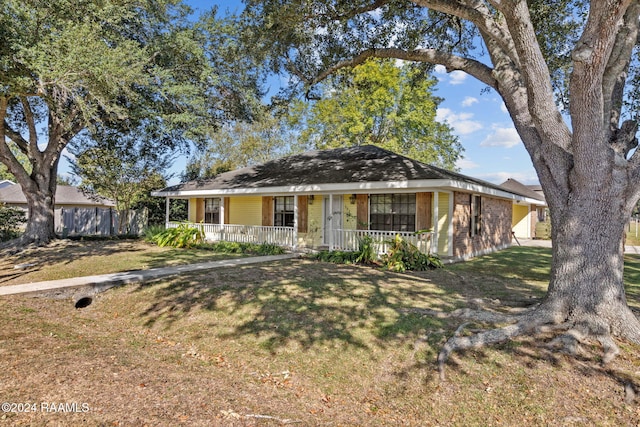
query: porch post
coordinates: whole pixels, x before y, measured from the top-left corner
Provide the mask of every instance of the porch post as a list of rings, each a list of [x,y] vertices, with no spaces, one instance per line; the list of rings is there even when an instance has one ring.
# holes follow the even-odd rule
[[[439,223],[439,193],[436,191],[434,191],[433,202],[433,223],[434,227],[433,228],[434,232],[433,237],[431,244],[431,251],[429,251],[433,253],[438,254],[438,237],[439,229],[438,231]]]
[[[298,214],[298,204],[299,200],[298,195],[294,195],[294,208],[293,229],[294,227],[293,235],[293,239],[292,246],[293,250],[297,250],[298,232],[298,219],[299,221]]]
[[[224,203],[225,201],[225,197],[220,197],[219,218],[220,231],[219,238],[220,241],[224,241],[224,223],[225,207]]]
[[[329,194],[329,217],[328,215],[329,221],[328,220],[329,230],[329,250],[333,251],[334,249],[334,244],[333,223],[334,225],[333,216],[333,194]]]
[[[224,203],[225,201],[225,197],[220,197],[219,219],[219,225],[224,225],[224,221],[225,207]]]
[[[168,227],[169,222],[170,208],[170,197],[166,197],[165,202],[165,227]]]

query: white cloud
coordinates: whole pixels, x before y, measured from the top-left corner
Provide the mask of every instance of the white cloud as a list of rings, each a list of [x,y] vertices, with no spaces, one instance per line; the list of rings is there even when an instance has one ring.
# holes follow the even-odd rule
[[[483,128],[481,123],[472,119],[474,114],[470,113],[456,113],[447,108],[438,108],[436,114],[436,120],[440,122],[445,122],[454,128],[456,134],[461,135],[469,134],[477,131]]]
[[[486,137],[480,144],[480,146],[485,147],[499,147],[510,148],[520,144],[521,140],[515,128],[511,127],[510,128],[500,127],[494,127],[493,132]]]
[[[447,75],[446,68],[442,65],[439,64],[434,67],[434,72],[439,75]]]
[[[455,70],[449,73],[447,72],[445,67],[441,65],[436,65],[434,68],[434,73],[436,77],[440,81],[445,81],[448,79],[449,84],[456,85],[463,84],[466,80],[469,75],[464,72],[459,70]]]
[[[508,113],[508,111],[505,104],[503,103],[505,102],[500,102],[500,110],[505,113]]]
[[[479,164],[465,158],[461,158],[463,159],[459,159],[456,163],[456,167],[460,169],[461,170],[467,170],[474,169],[479,167]]]
[[[456,70],[449,73],[450,79],[450,84],[452,85],[456,85],[463,84],[468,76],[465,72],[458,70]]]
[[[464,99],[462,102],[462,106],[465,107],[469,107],[479,102],[479,101],[477,98],[468,96],[464,98]]]

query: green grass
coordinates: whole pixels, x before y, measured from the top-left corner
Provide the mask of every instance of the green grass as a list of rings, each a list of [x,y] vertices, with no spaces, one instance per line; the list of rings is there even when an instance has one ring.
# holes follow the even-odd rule
[[[118,272],[226,259],[245,255],[241,253],[224,253],[193,249],[161,247],[138,240],[69,241],[60,239],[48,247],[27,251],[14,256],[5,256],[0,258],[0,286],[49,280],[54,280],[82,276],[113,273]],[[15,265],[32,264],[36,265],[23,269],[14,269]]]
[[[194,273],[152,284],[120,287],[97,296],[92,306],[76,311],[70,302],[17,297],[0,299],[0,339],[5,369],[0,374],[5,401],[57,400],[87,401],[94,410],[82,417],[87,424],[138,425],[281,425],[285,419],[300,425],[444,425],[448,426],[523,425],[635,425],[640,417],[638,406],[623,403],[624,381],[637,384],[638,346],[625,344],[623,355],[605,368],[600,367],[598,346],[587,347],[578,359],[549,351],[542,342],[527,338],[453,355],[447,366],[448,382],[437,380],[435,357],[442,346],[464,320],[439,318],[425,313],[426,309],[448,312],[475,299],[500,299],[505,306],[527,306],[543,297],[549,275],[550,249],[515,247],[504,251],[432,271],[401,274],[363,266],[339,265],[307,260],[292,260]],[[626,283],[631,304],[639,302],[640,258],[627,256]],[[31,418],[19,418],[17,414],[7,419],[10,424],[68,424],[78,420],[63,414],[38,414]],[[466,330],[492,326],[472,324]]]

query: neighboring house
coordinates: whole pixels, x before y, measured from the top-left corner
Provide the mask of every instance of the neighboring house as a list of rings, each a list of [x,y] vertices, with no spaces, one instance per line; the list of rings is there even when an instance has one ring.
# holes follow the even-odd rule
[[[430,250],[443,256],[465,258],[507,247],[511,244],[512,214],[514,202],[537,205],[540,200],[515,193],[496,185],[422,163],[374,146],[360,146],[320,151],[312,151],[221,174],[212,179],[191,181],[155,191],[152,195],[169,198],[189,199],[189,222],[202,223],[208,239],[275,243],[292,247],[341,249],[352,250],[357,248],[358,238],[368,235],[378,242],[390,239],[399,234],[421,246],[422,250]],[[426,229],[432,231],[416,237],[415,231]],[[167,227],[176,226],[167,216]],[[379,244],[378,250],[383,253],[385,245]]]
[[[545,227],[540,227],[539,223],[544,223],[548,225],[548,211],[545,199],[540,186],[527,186],[514,179],[509,179],[499,186],[509,191],[521,195],[527,198],[528,202],[524,203],[518,200],[514,200],[512,211],[512,227],[515,238],[549,238],[546,236],[538,236]]]
[[[7,180],[0,180],[0,189],[13,185],[15,185],[15,183],[11,181]]]
[[[99,224],[101,218],[107,215],[111,219],[111,210],[116,206],[113,201],[106,199],[99,199],[95,200],[84,195],[79,188],[70,186],[58,185],[56,190],[55,199],[55,227],[56,233],[65,234],[109,234],[107,233],[100,233],[95,231]],[[27,212],[27,202],[20,185],[16,184],[2,188],[0,188],[0,203],[5,203],[10,206],[22,208]],[[73,225],[73,231],[65,230],[65,223],[68,229],[70,221]]]

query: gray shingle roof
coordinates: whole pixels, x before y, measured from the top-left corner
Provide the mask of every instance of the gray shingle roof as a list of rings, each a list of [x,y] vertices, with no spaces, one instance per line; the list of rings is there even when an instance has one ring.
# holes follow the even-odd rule
[[[274,160],[258,165],[223,173],[211,179],[191,181],[171,186],[159,191],[161,193],[201,190],[257,189],[272,187],[371,182],[426,180],[453,180],[476,184],[503,191],[504,189],[493,184],[423,163],[372,145],[311,151]]]
[[[545,202],[545,198],[538,193],[527,186],[514,179],[510,178],[499,186],[513,193],[522,195],[526,197],[535,199]]]
[[[56,205],[78,205],[111,207],[116,205],[113,201],[106,199],[94,200],[84,195],[79,188],[70,186],[58,185],[56,190],[55,201]],[[0,202],[11,204],[26,204],[27,202],[22,190],[21,186],[16,184],[0,189]]]

